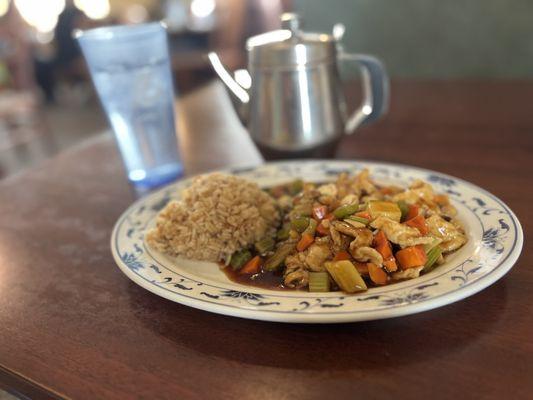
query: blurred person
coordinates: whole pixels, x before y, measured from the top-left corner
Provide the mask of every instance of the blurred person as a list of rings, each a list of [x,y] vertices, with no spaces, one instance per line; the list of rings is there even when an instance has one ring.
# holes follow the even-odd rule
[[[0,63],[2,71],[3,80],[0,84],[0,86],[7,87],[17,90],[32,90],[35,86],[33,75],[31,45],[28,39],[27,31],[28,27],[23,20],[15,6],[10,1],[6,14],[0,18]]]
[[[87,79],[87,74],[79,46],[73,37],[72,32],[77,29],[88,29],[92,24],[89,18],[80,10],[75,6],[72,0],[67,0],[65,7],[58,17],[58,21],[54,30],[54,38],[55,52],[51,59],[43,59],[35,58],[36,79],[43,92],[46,102],[55,102],[55,94],[58,78],[73,83]]]

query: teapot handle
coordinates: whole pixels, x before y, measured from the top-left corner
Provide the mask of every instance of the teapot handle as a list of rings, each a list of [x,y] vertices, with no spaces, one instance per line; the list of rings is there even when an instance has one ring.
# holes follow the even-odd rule
[[[374,121],[387,112],[389,103],[389,78],[381,61],[374,57],[368,55],[350,54],[340,51],[339,56],[340,60],[352,62],[356,62],[361,67],[361,71],[363,92],[363,102],[361,106],[353,112],[347,121],[345,127],[345,133],[351,134],[363,123]]]

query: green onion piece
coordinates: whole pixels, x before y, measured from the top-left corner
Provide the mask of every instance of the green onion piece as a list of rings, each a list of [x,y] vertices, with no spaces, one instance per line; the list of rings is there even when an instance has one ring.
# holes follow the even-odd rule
[[[231,267],[235,270],[238,270],[242,268],[252,257],[250,251],[245,249],[245,250],[238,251],[234,253],[231,257],[230,262]]]
[[[329,274],[326,272],[309,272],[309,284],[308,282],[310,292],[330,292],[330,285]]]
[[[341,206],[334,210],[333,214],[336,218],[341,219],[343,219],[355,213],[359,210],[359,205],[355,203],[347,205],[345,205]]]
[[[297,179],[295,180],[289,184],[288,188],[291,195],[295,195],[302,191],[304,186],[304,184],[303,180],[299,179]]]
[[[278,231],[276,235],[277,240],[281,240],[279,241],[285,240],[289,238],[290,226],[285,226],[279,230]]]
[[[255,247],[257,251],[261,254],[263,254],[273,249],[275,245],[275,242],[273,238],[269,237],[266,237],[255,243]]]
[[[347,219],[355,221],[363,224],[367,226],[370,221],[370,220],[365,218],[352,215],[353,216],[349,216]]]
[[[300,233],[302,233],[308,227],[310,219],[306,217],[299,217],[292,220],[291,224],[294,229]]]
[[[401,214],[401,221],[404,221],[409,211],[409,207],[407,203],[405,201],[401,200],[397,202],[398,207],[400,208]]]
[[[312,236],[316,235],[315,234],[318,223],[317,222],[315,219],[310,219],[307,227],[304,231],[303,234],[308,234]]]
[[[435,264],[437,260],[438,260],[442,253],[441,247],[437,245],[437,246],[433,247],[427,254],[427,260],[423,270],[425,271],[423,272],[428,272],[432,270],[436,265]]]
[[[263,265],[263,270],[268,271],[275,271],[279,269],[283,264],[285,260],[288,255],[295,250],[296,243],[284,243],[278,247],[273,255],[267,259]]]

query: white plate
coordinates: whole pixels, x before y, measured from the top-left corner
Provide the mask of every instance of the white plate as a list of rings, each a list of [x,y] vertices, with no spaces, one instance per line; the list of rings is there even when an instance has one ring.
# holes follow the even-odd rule
[[[158,295],[181,304],[212,312],[239,317],[272,321],[303,323],[335,323],[390,318],[432,309],[463,299],[489,286],[510,270],[521,252],[523,237],[521,226],[513,212],[500,200],[483,189],[462,180],[432,171],[406,166],[381,163],[342,161],[290,161],[275,163],[268,163],[257,167],[225,171],[253,180],[264,188],[300,177],[308,181],[325,182],[344,170],[353,173],[368,167],[373,178],[380,183],[408,184],[416,178],[431,182],[437,191],[448,194],[464,224],[469,239],[466,245],[448,258],[446,263],[420,278],[369,290],[361,294],[349,295],[339,292],[320,294],[297,291],[277,291],[237,284],[229,280],[216,264],[182,259],[172,259],[147,247],[143,239],[145,230],[153,226],[156,215],[171,198],[179,198],[179,191],[190,183],[187,179],[168,186],[137,202],[127,209],[117,222],[112,233],[111,246],[113,255],[122,272],[140,286]]]

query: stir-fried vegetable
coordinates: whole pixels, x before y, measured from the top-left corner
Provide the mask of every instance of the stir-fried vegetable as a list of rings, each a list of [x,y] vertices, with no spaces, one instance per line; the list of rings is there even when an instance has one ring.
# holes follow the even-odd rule
[[[397,202],[397,204],[401,212],[401,221],[405,221],[407,217],[409,211],[409,207],[405,201],[403,200],[401,200]]]
[[[407,221],[412,219],[419,215],[419,209],[418,205],[414,204],[412,204],[407,207],[409,207],[407,215],[405,219]]]
[[[339,219],[343,219],[355,213],[359,210],[359,205],[355,203],[352,204],[344,205],[343,205],[334,210],[333,213],[334,216]]]
[[[418,229],[421,234],[424,235],[428,234],[429,230],[424,217],[422,215],[418,214],[417,216],[406,221],[405,224],[414,228]]]
[[[251,259],[239,270],[239,274],[254,274],[259,273],[262,260],[260,256],[257,255]]]
[[[256,242],[254,246],[258,253],[263,254],[273,249],[275,245],[275,240],[270,237],[266,237],[260,240],[261,241]]]
[[[367,170],[354,177],[342,173],[334,183],[312,184],[297,180],[271,189],[270,193],[276,197],[278,209],[282,214],[281,222],[276,231],[270,230],[251,247],[233,253],[229,264],[236,274],[243,275],[239,281],[249,276],[250,282],[259,282],[264,275],[268,280],[279,275],[284,288],[306,288],[312,292],[325,292],[338,289],[351,293],[367,289],[367,285],[379,286],[405,279],[411,279],[430,271],[443,261],[443,252],[449,253],[466,243],[466,236],[456,221],[448,222],[450,217],[457,213],[447,196],[434,193],[430,185],[417,180],[406,190],[394,186],[380,187],[370,180]],[[452,238],[457,240],[451,247]]]
[[[289,186],[289,190],[290,194],[295,195],[299,193],[303,190],[304,184],[303,180],[301,179],[295,179]]]
[[[394,258],[391,245],[383,231],[380,230],[374,237],[374,246],[379,253],[380,253],[383,258],[383,264],[387,270],[387,271],[392,272],[397,270],[397,266],[396,259]]]
[[[310,234],[306,233],[303,233],[301,238],[298,243],[296,247],[299,252],[301,252],[308,248],[314,241],[314,236]]]
[[[386,284],[388,280],[388,275],[383,269],[376,265],[372,263],[367,263],[367,264],[369,275],[371,279],[375,284],[380,285],[384,285]]]
[[[248,250],[247,249],[240,251],[236,252],[231,256],[230,263],[231,267],[235,270],[239,270],[240,269],[252,258],[252,253]]]
[[[309,272],[309,284],[308,282],[310,292],[330,292],[330,283],[329,274],[326,272]]]
[[[397,252],[395,256],[401,268],[405,270],[405,269],[417,267],[424,266],[427,260],[427,256],[422,246],[414,246],[412,247],[408,247]]]
[[[361,217],[355,215],[351,215],[346,219],[358,222],[364,225],[369,225],[367,224],[371,221],[369,219]]]
[[[334,256],[333,261],[350,260],[351,256],[350,255],[347,251],[340,251]]]
[[[290,230],[290,226],[283,226],[276,234],[276,238],[278,241],[282,241],[287,239],[289,238]]]
[[[342,261],[326,262],[325,267],[339,287],[344,291],[348,293],[353,293],[359,291],[367,290],[367,287],[364,281],[355,267],[349,260],[343,260]]]
[[[307,234],[313,236],[315,235],[316,229],[318,224],[316,220],[312,219],[310,219],[308,225],[304,231],[303,230],[303,234]]]
[[[437,245],[431,249],[427,252],[427,260],[424,266],[424,271],[427,272],[431,271],[436,265],[437,260],[441,257],[442,253],[442,252],[441,248]]]
[[[304,232],[305,230],[308,226],[310,222],[310,219],[306,217],[299,217],[293,220],[292,219],[291,225],[293,229],[294,229],[300,233]]]
[[[283,264],[287,256],[293,252],[295,248],[295,244],[287,242],[281,245],[276,249],[275,253],[266,260],[262,268],[266,271],[275,271],[279,269]]]

